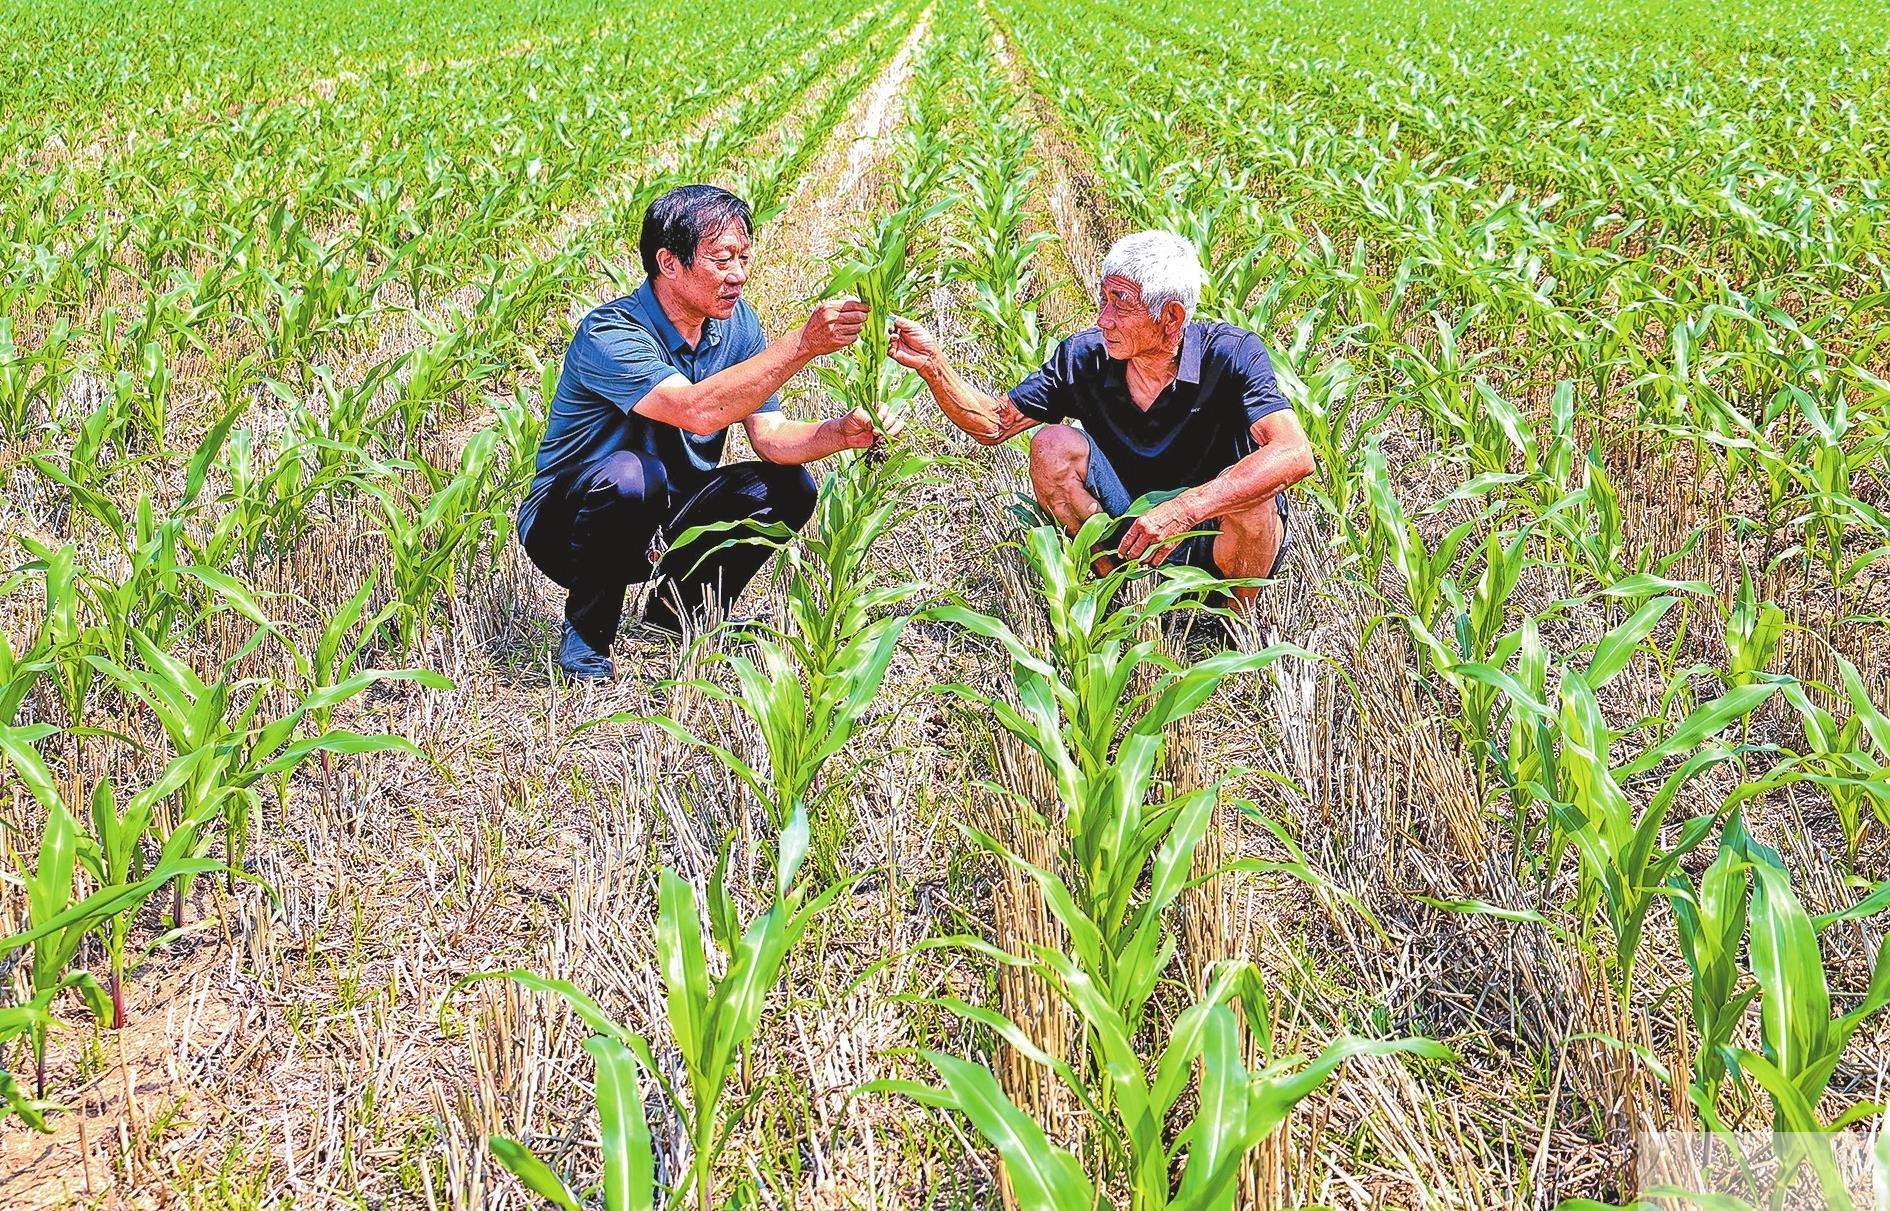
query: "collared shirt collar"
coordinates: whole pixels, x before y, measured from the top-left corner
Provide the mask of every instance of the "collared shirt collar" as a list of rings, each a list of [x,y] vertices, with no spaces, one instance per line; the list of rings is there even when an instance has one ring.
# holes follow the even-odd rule
[[[1201,325],[1193,320],[1184,324],[1182,339],[1178,360],[1177,381],[1198,385],[1201,380],[1201,367],[1204,340]]]
[[[655,294],[652,280],[647,278],[633,295],[633,302],[645,320],[652,327],[667,349],[678,355],[691,355],[720,343],[719,322],[711,318],[705,319],[701,339],[693,349],[682,336],[665,312]]]

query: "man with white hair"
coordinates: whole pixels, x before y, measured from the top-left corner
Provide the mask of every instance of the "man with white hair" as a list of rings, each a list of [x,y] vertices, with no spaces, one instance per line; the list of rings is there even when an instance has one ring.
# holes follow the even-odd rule
[[[1030,443],[1029,468],[1037,500],[1072,534],[1099,511],[1121,518],[1142,498],[1147,506],[1120,535],[1118,555],[1157,564],[1173,559],[1229,579],[1262,579],[1276,574],[1288,540],[1287,488],[1313,472],[1311,445],[1277,383],[1261,338],[1235,325],[1193,319],[1205,278],[1192,243],[1170,232],[1150,231],[1122,237],[1104,260],[1097,324],[1064,340],[1047,363],[1002,397],[973,388],[949,365],[935,338],[917,323],[898,318],[890,356],[922,376],[946,418],[983,445],[995,445],[1040,424]],[[1257,590],[1248,585],[1235,590],[1236,600],[1249,606]]]

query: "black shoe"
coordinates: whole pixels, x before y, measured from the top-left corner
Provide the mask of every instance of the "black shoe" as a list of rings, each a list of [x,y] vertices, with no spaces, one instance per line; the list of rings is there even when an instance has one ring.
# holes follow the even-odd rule
[[[557,659],[558,667],[569,680],[584,682],[609,681],[614,675],[614,668],[608,654],[607,644],[602,652],[583,638],[567,619],[562,622],[561,640]]]

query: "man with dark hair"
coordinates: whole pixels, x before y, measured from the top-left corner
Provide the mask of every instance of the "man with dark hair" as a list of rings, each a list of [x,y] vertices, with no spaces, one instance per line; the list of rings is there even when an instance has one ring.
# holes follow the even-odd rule
[[[720,545],[730,534],[708,534],[682,546],[663,548],[693,527],[750,520],[801,528],[813,514],[816,485],[802,465],[844,449],[869,447],[877,432],[862,409],[820,422],[789,420],[780,413],[779,387],[813,359],[853,344],[869,316],[865,304],[852,300],[820,303],[796,332],[769,343],[753,310],[740,296],[752,262],[752,223],[747,203],[715,186],[694,185],[671,190],[647,207],[638,244],[647,279],[633,294],[599,306],[579,322],[567,350],[530,489],[520,509],[518,531],[531,561],[568,592],[557,664],[572,678],[597,681],[613,675],[608,651],[622,615],[627,585],[656,579],[643,619],[655,628],[678,635],[706,604],[724,612],[766,560],[767,549],[751,542]],[[719,466],[729,424],[741,421],[760,460]]]

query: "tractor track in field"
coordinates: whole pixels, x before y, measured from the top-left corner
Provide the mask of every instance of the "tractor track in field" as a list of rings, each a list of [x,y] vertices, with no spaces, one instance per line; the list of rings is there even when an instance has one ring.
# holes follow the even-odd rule
[[[1037,127],[1032,139],[1035,158],[1051,178],[1043,193],[1058,236],[1057,243],[1071,275],[1089,298],[1094,299],[1099,285],[1101,263],[1110,241],[1129,230],[1129,223],[1104,190],[1089,155],[1072,135],[1065,120],[1040,87],[1029,65],[1013,50],[1011,36],[1002,21],[984,0],[978,6],[992,32],[994,56],[1009,76],[1013,87],[1022,94]]]

